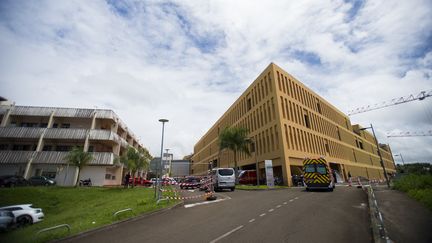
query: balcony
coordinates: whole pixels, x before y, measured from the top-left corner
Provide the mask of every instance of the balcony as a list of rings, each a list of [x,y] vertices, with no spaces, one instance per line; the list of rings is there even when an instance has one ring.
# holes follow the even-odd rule
[[[14,164],[27,163],[33,155],[34,157],[32,164],[66,164],[67,162],[65,158],[69,152],[49,151],[36,152],[32,151],[0,151],[0,164]],[[112,153],[108,152],[92,152],[93,160],[88,165],[114,165],[116,156]]]
[[[44,130],[44,128],[26,127],[0,127],[0,138],[30,138],[39,139]]]
[[[122,138],[117,134],[109,130],[91,130],[90,133],[89,139],[92,140],[108,140],[113,141],[121,145],[121,147],[127,147],[128,145],[128,143]]]

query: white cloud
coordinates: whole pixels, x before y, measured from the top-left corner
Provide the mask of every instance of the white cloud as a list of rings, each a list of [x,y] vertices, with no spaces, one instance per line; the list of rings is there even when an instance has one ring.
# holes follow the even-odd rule
[[[118,1],[1,1],[0,6],[0,84],[2,95],[23,105],[113,108],[155,156],[159,154],[161,125],[157,120],[162,117],[171,119],[166,128],[166,145],[178,157],[191,153],[196,142],[267,65],[272,61],[296,77],[344,112],[351,109],[431,89],[431,70],[432,6],[428,0],[394,2],[366,1],[359,5],[343,1],[229,1],[122,2]],[[389,131],[428,131],[432,123],[431,100],[425,100],[352,116],[352,123],[374,124],[381,142],[390,144],[394,153],[402,153],[406,161],[432,161],[432,150],[423,148],[431,142],[430,137],[403,138],[386,138],[385,133]]]

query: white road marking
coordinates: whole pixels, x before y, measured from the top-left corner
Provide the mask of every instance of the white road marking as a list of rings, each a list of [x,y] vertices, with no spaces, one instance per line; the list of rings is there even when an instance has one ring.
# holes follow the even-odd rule
[[[280,208],[281,206],[282,205],[277,205],[276,208]]]
[[[275,209],[272,209],[268,210],[268,212],[273,212],[274,210]]]
[[[282,203],[285,205],[288,203],[286,202]]]
[[[258,216],[262,217],[266,215],[266,214],[267,213],[263,213]]]
[[[196,190],[187,190],[190,192],[194,192]]]
[[[296,199],[298,199],[298,197],[293,198]]]
[[[239,230],[245,226],[241,225],[236,228],[226,233],[215,239],[211,241],[210,242],[210,243],[214,243],[228,236],[238,230]]]
[[[249,219],[249,223],[251,223],[255,221],[255,219],[251,219],[250,221]]]
[[[214,203],[220,202],[225,200],[232,199],[228,196],[226,196],[226,198],[214,200],[215,201],[209,201],[201,202],[197,203],[189,204],[184,205],[185,208],[189,208],[201,205],[209,204]]]
[[[295,199],[290,199],[289,202],[293,202],[294,200]]]

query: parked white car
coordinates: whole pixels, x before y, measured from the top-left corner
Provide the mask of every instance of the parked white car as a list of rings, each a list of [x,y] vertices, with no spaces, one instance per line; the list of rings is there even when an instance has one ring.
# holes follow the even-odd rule
[[[0,208],[0,210],[4,210],[12,212],[15,218],[15,221],[18,226],[22,226],[39,222],[43,220],[44,216],[44,214],[41,208],[34,208],[33,209],[32,204],[25,204],[21,205],[15,205],[3,207]]]

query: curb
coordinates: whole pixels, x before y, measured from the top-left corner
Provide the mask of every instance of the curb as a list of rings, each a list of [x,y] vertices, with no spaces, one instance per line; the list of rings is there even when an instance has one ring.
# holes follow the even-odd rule
[[[85,231],[63,238],[59,239],[55,239],[49,242],[70,242],[84,237],[88,235],[106,230],[117,227],[119,225],[129,222],[133,222],[153,215],[163,213],[170,210],[175,208],[180,207],[184,204],[184,201],[181,201],[168,208],[163,208],[158,210],[142,214],[135,217],[125,219],[125,220],[118,221],[111,224],[92,229]]]
[[[385,228],[384,223],[381,212],[379,210],[375,197],[372,186],[368,185],[370,186],[363,186],[363,187],[367,192],[369,208],[369,212],[371,227],[371,229],[373,237],[373,242],[378,243],[388,243],[392,242],[388,236]]]

